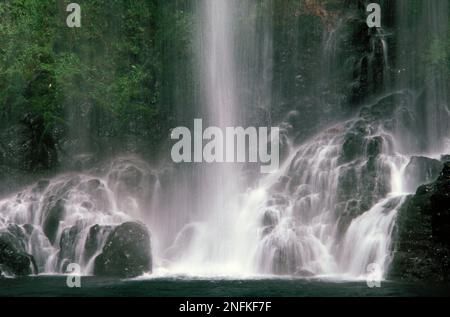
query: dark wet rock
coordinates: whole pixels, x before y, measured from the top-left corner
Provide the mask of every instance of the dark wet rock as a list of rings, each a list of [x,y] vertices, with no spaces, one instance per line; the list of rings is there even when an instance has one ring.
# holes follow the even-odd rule
[[[67,211],[66,208],[67,199],[73,190],[86,192],[86,200],[82,204],[83,208],[100,212],[109,213],[111,208],[107,190],[103,182],[98,179],[92,179],[84,180],[80,177],[75,177],[64,179],[57,183],[53,184],[45,193],[43,210],[42,229],[52,245],[58,244],[61,241],[56,241],[60,224],[66,216]]]
[[[47,189],[43,201],[42,227],[43,231],[51,243],[54,244],[58,230],[60,221],[65,217],[65,203],[71,190],[80,184],[81,178],[78,176],[64,179],[57,183],[51,185],[51,188]]]
[[[8,229],[4,229],[0,231],[0,272],[2,272],[6,275],[14,275],[16,276],[29,275],[37,271],[36,265],[32,256],[26,253],[23,240],[25,237],[25,233],[21,231],[20,227],[13,225],[8,227]]]
[[[346,201],[352,198],[355,192],[355,188],[358,183],[358,174],[355,166],[349,166],[341,168],[338,180],[338,184],[337,193],[338,201]]]
[[[380,161],[374,158],[369,158],[366,163],[362,168],[361,177],[360,181],[361,189],[359,193],[362,203],[362,209],[365,211],[369,209],[374,203],[387,195],[391,191],[390,184],[390,170],[389,166],[382,161]]]
[[[28,238],[26,233],[23,228],[15,224],[9,224],[7,228],[7,231],[12,234],[20,245],[23,250],[26,248],[27,240]]]
[[[65,212],[65,200],[59,198],[55,203],[50,205],[50,207],[47,211],[43,225],[43,231],[53,245],[55,241],[59,226],[60,221],[64,218]]]
[[[24,226],[23,224],[23,228],[25,232],[27,235],[31,235],[35,229],[33,225],[29,224],[25,224]]]
[[[390,271],[390,278],[395,279],[413,281],[450,281],[450,163],[445,164],[439,178],[433,183],[419,187],[415,195],[411,196],[400,209],[396,227],[394,259]]]
[[[342,147],[342,151],[340,159],[340,163],[346,163],[354,160],[360,157],[364,154],[365,144],[365,138],[363,134],[357,133],[353,133],[353,132],[346,135],[345,140]]]
[[[446,155],[442,155],[440,159],[442,163],[449,162],[450,160],[450,154]]]
[[[429,183],[437,179],[443,167],[443,163],[438,160],[433,159],[425,157],[419,157],[415,156],[411,158],[409,163],[405,169],[405,181],[407,190],[412,191],[416,189],[420,185]]]
[[[63,274],[66,272],[66,268],[68,264],[75,262],[76,248],[80,232],[82,231],[83,227],[81,221],[79,223],[69,228],[64,229],[61,235],[59,246],[60,248],[58,259],[58,266]]]
[[[277,211],[272,209],[267,209],[264,213],[262,220],[262,225],[265,227],[273,227],[277,225],[279,220],[279,215]]]
[[[354,199],[344,202],[340,203],[336,206],[336,210],[338,217],[338,227],[340,235],[342,236],[345,234],[346,230],[351,223],[353,219],[361,215],[363,209],[361,205],[361,201]]]
[[[383,138],[379,136],[377,136],[370,139],[367,145],[367,155],[370,157],[375,157],[381,154],[382,152],[383,142]]]
[[[435,183],[435,190],[431,198],[431,211],[433,212],[432,223],[433,234],[437,239],[443,243],[448,247],[450,247],[450,178],[450,162],[447,162],[444,166],[443,170],[437,181]]]
[[[95,276],[106,276],[130,278],[141,275],[152,270],[152,264],[151,249],[150,234],[147,228],[142,224],[134,222],[127,222],[115,228],[108,237],[101,253],[95,260],[94,271]]]
[[[112,226],[103,226],[96,224],[89,229],[88,235],[86,239],[84,250],[84,256],[86,263],[94,256],[96,252],[100,251],[101,245],[105,238],[110,234],[113,229]]]
[[[369,123],[364,120],[358,120],[351,125],[348,129],[349,129],[344,138],[338,163],[340,165],[368,158],[377,158],[382,152],[385,141],[382,136],[371,136],[375,131],[373,127]]]
[[[376,157],[370,157],[364,162],[349,164],[340,168],[338,180],[337,195],[337,200],[336,211],[339,218],[339,231],[344,232],[351,220],[367,211],[378,201],[390,192],[390,170],[388,165],[381,161]]]

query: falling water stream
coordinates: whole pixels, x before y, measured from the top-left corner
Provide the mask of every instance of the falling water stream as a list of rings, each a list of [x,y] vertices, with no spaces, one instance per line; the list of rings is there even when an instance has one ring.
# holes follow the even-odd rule
[[[380,268],[382,276],[386,276],[393,253],[393,232],[398,211],[411,188],[421,184],[405,184],[405,169],[414,154],[445,153],[449,121],[447,86],[441,73],[428,74],[432,79],[426,89],[426,124],[421,131],[402,126],[401,119],[405,107],[420,121],[415,83],[408,82],[415,70],[415,56],[406,55],[401,61],[396,61],[404,71],[397,81],[395,90],[366,102],[359,112],[341,122],[333,124],[300,144],[288,143],[285,160],[277,171],[268,175],[261,175],[250,186],[245,181],[246,166],[236,164],[199,164],[188,170],[158,170],[135,158],[118,158],[102,169],[81,174],[64,174],[47,181],[42,181],[0,201],[0,229],[16,224],[28,237],[27,252],[35,257],[38,273],[59,273],[64,271],[69,259],[81,265],[85,274],[92,274],[94,258],[99,254],[112,227],[126,221],[137,220],[146,223],[152,233],[154,276],[174,275],[236,277],[283,275],[354,280],[366,277],[369,265],[375,264]],[[197,51],[199,63],[198,75],[201,79],[201,111],[205,124],[221,128],[246,125],[246,114],[255,101],[257,110],[268,111],[271,101],[272,44],[270,30],[270,6],[264,7],[265,28],[259,29],[259,23],[243,23],[241,17],[254,15],[257,6],[252,0],[245,4],[236,0],[204,0],[197,3]],[[445,37],[447,33],[432,21],[436,16],[448,25],[448,16],[438,14],[447,10],[448,2],[425,1],[422,21],[416,31],[421,40],[428,31]],[[334,53],[344,19],[324,40],[324,50],[330,50],[324,64],[328,68],[337,63]],[[385,71],[394,64],[389,59],[387,35],[380,30],[376,45],[381,45]],[[403,21],[404,0],[398,0],[399,29],[403,30],[410,21]],[[377,115],[387,100],[397,100],[385,117]],[[424,147],[413,136],[423,131],[428,146]],[[165,173],[180,180],[175,184],[167,183]],[[248,67],[249,60],[257,60],[257,66]],[[407,43],[398,41],[403,54]],[[244,73],[245,66],[252,70]],[[54,217],[63,221],[52,222]]]
[[[403,200],[399,195],[402,191],[400,171],[409,161],[404,158],[399,158],[393,153],[382,153],[376,158],[377,170],[387,169],[393,176],[379,181],[392,189],[389,197],[376,196],[372,208],[353,220],[343,234],[339,224],[338,206],[344,204],[338,197],[340,179],[348,166],[339,162],[345,134],[358,122],[354,120],[341,127],[329,130],[296,149],[291,149],[292,154],[277,172],[261,179],[259,185],[245,192],[240,189],[240,170],[235,167],[220,165],[207,167],[208,173],[200,180],[204,186],[202,193],[209,199],[200,206],[207,214],[200,220],[186,225],[177,236],[174,246],[180,253],[173,262],[163,269],[173,274],[235,276],[247,276],[257,274],[279,274],[357,278],[363,277],[367,272],[367,266],[372,263],[379,265],[382,272],[386,271],[390,261],[391,239],[396,213]],[[238,35],[233,27],[237,19],[234,1],[217,1],[205,1],[200,10],[202,17],[202,40],[201,51],[205,69],[202,77],[205,81],[208,119],[217,126],[236,125],[239,121],[236,115],[245,104],[241,102],[236,67],[239,63],[233,51]],[[360,178],[369,159],[364,158],[355,163],[354,171]],[[382,37],[383,57],[387,60],[386,43]]]

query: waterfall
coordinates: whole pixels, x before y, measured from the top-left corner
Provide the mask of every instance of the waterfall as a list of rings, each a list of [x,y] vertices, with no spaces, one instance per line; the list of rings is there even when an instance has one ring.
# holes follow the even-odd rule
[[[301,276],[330,276],[342,278],[364,278],[369,264],[377,264],[382,272],[386,274],[391,258],[391,240],[397,212],[404,200],[403,179],[402,173],[409,159],[398,151],[394,131],[386,130],[384,118],[372,118],[381,104],[391,97],[386,96],[363,108],[356,118],[330,128],[296,148],[291,149],[291,155],[277,172],[260,180],[258,185],[245,191],[239,187],[240,169],[228,166],[202,167],[200,208],[204,212],[179,232],[169,252],[173,261],[169,268],[172,273],[202,275],[295,274]],[[239,37],[231,24],[236,23],[236,2],[216,0],[204,3],[200,11],[202,15],[202,76],[206,93],[206,112],[210,122],[222,127],[228,122],[237,122],[236,113],[243,107],[236,67],[241,62],[238,58]],[[376,45],[380,42],[383,72],[387,85],[389,65],[386,36],[381,30],[372,42],[371,62],[375,61]],[[326,40],[328,51],[327,68],[336,62],[332,50],[336,49],[339,30],[335,30]],[[393,98],[407,98],[407,94],[399,93]],[[393,106],[394,114],[402,107]],[[270,58],[265,59],[261,62],[270,64]]]
[[[348,29],[362,27],[356,12],[328,14],[315,1],[309,2],[309,24],[316,26],[324,23],[320,56],[311,56],[307,34],[298,34],[302,26],[297,10],[291,14],[295,26],[274,23],[275,13],[273,0],[195,0],[193,45],[195,53],[194,95],[198,104],[192,112],[207,125],[221,128],[251,125],[269,126],[277,122],[283,131],[283,161],[278,170],[268,175],[255,175],[252,164],[208,164],[176,165],[164,161],[157,168],[133,157],[120,157],[78,173],[66,173],[41,181],[0,200],[0,230],[14,233],[34,260],[39,273],[62,273],[69,263],[80,263],[84,274],[93,274],[95,258],[100,254],[113,228],[127,221],[139,221],[146,224],[152,234],[152,248],[156,275],[223,276],[239,277],[284,275],[306,278],[365,279],[370,265],[378,266],[383,277],[387,275],[393,255],[393,235],[397,216],[407,196],[425,181],[407,169],[415,156],[437,157],[449,150],[450,113],[448,84],[438,61],[432,61],[435,67],[424,67],[428,49],[448,37],[448,0],[419,1],[422,11],[412,13],[407,0],[396,0],[393,25],[371,32],[355,32],[364,42],[356,53],[347,52],[356,38]],[[310,74],[301,67],[286,70],[290,81],[283,92],[285,81],[274,79],[281,64],[306,56],[318,67]],[[287,41],[294,39],[293,52],[276,55],[274,29],[287,33]],[[87,131],[73,130],[81,141],[74,150],[83,152],[89,148]],[[81,110],[72,109],[68,116],[72,125],[88,111],[87,103]],[[295,126],[296,119],[307,127]],[[302,97],[293,102],[288,96]]]
[[[395,31],[397,35],[397,66],[399,74],[396,83],[398,89],[410,89],[415,96],[408,106],[412,119],[416,120],[413,127],[408,130],[399,131],[397,138],[403,140],[403,151],[412,153],[416,152],[429,153],[445,153],[449,146],[448,135],[450,116],[448,106],[449,102],[448,98],[449,94],[448,81],[445,77],[444,67],[439,64],[444,61],[440,60],[429,61],[431,50],[439,50],[439,40],[443,43],[448,39],[449,35],[448,25],[449,21],[449,2],[444,0],[418,2],[422,9],[416,12],[412,12],[409,1],[401,0],[396,2],[396,11],[397,25]]]
[[[242,191],[241,177],[242,167],[236,164],[219,164],[194,166],[194,180],[199,189],[195,210],[196,217],[182,228],[168,252],[174,260],[169,270],[178,273],[208,275],[232,275],[253,271],[246,255],[247,248],[253,241],[245,235],[247,223],[242,220],[240,198]],[[222,128],[245,125],[246,103],[251,98],[244,95],[245,89],[256,89],[260,99],[264,93],[253,77],[248,84],[245,79],[245,72],[240,74],[239,67],[249,67],[245,59],[250,58],[248,49],[258,55],[255,50],[260,47],[258,42],[253,50],[245,41],[257,39],[250,35],[242,41],[238,40],[239,32],[235,25],[241,25],[240,17],[246,15],[253,6],[258,5],[252,1],[243,4],[238,1],[205,0],[200,2],[196,10],[199,17],[198,26],[198,56],[200,67],[200,81],[202,85],[202,117],[209,125]],[[251,34],[255,34],[256,24],[243,26]],[[239,47],[244,43],[244,54],[237,54]],[[263,64],[262,73],[266,73],[268,65]],[[267,56],[267,44],[263,43],[266,48],[261,55]],[[267,103],[266,97],[261,104]]]
[[[442,151],[443,147],[448,146],[449,138],[448,136],[450,112],[448,108],[448,87],[448,83],[445,77],[443,67],[434,68],[426,70],[426,105],[427,103],[426,119],[427,139],[430,143],[429,150],[437,152]],[[449,19],[448,13],[449,11],[449,5],[448,1],[436,1],[432,2],[425,2],[423,11],[425,16],[424,17],[425,28],[429,33],[427,34],[428,40],[432,40],[432,49],[436,45],[437,41],[444,41],[448,39],[450,34],[448,29]],[[432,34],[433,38],[430,38]]]

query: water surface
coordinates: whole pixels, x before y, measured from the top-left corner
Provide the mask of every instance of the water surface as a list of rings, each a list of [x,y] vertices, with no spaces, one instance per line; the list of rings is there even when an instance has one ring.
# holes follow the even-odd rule
[[[81,288],[67,288],[65,276],[39,276],[13,279],[0,279],[0,296],[35,296],[39,297],[68,296],[80,296],[84,297],[107,296],[122,297],[126,296],[141,297],[200,297],[204,296],[219,297],[298,297],[323,296],[327,297],[348,296],[352,297],[361,296],[377,297],[408,296],[450,296],[450,285],[430,285],[390,282],[382,282],[380,288],[369,288],[365,282],[337,282],[296,279],[253,279],[249,280],[213,279],[156,278],[150,279],[126,280],[92,277],[83,277],[81,281]]]

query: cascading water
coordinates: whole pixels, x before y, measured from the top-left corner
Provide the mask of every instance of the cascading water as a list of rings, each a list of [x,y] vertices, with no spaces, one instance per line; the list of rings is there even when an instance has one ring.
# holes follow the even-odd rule
[[[269,274],[345,275],[350,278],[364,276],[369,263],[378,263],[384,272],[389,262],[390,240],[396,213],[403,199],[395,197],[385,199],[391,190],[396,193],[397,179],[391,180],[390,175],[398,171],[405,162],[404,158],[395,154],[392,149],[394,141],[389,133],[383,133],[380,122],[372,124],[363,112],[360,119],[356,119],[330,129],[296,149],[279,171],[261,180],[259,185],[239,196],[239,170],[232,167],[201,167],[208,172],[200,180],[204,187],[202,194],[211,201],[203,202],[200,207],[205,212],[200,219],[185,226],[178,235],[170,251],[173,261],[169,268],[172,273],[207,275],[236,275],[262,273]],[[201,11],[204,16],[202,49],[204,53],[206,98],[208,119],[218,127],[238,121],[234,116],[240,104],[236,73],[236,62],[232,51],[237,42],[232,26],[235,2],[218,0],[205,3]],[[387,66],[387,49],[385,40],[381,37],[384,65]],[[362,149],[360,153],[341,153],[346,146],[352,152],[354,143]],[[355,236],[365,242],[352,246]],[[348,189],[352,181],[359,186],[355,189]],[[364,239],[369,233],[374,235],[372,239]],[[230,190],[230,183],[235,191]],[[270,63],[270,59],[262,62]]]
[[[0,230],[7,230],[8,234],[14,234],[23,246],[27,253],[33,256],[37,272],[42,273],[65,273],[68,263],[76,263],[80,265],[83,274],[89,275],[93,273],[94,260],[101,252],[107,238],[114,227],[128,221],[139,220],[146,221],[142,206],[146,206],[145,197],[135,189],[140,188],[146,192],[155,185],[150,169],[143,163],[137,160],[124,158],[115,161],[104,176],[69,174],[57,177],[49,181],[43,180],[15,195],[0,201]]]
[[[445,42],[449,36],[448,24],[449,20],[449,2],[444,0],[420,2],[421,8],[414,15],[410,14],[410,2],[405,0],[396,1],[397,16],[398,21],[396,30],[398,42],[396,46],[397,50],[397,66],[399,74],[396,83],[397,89],[409,89],[414,98],[408,105],[407,112],[414,124],[406,129],[400,130],[396,138],[402,141],[402,151],[408,153],[424,153],[430,155],[438,153],[445,153],[449,146],[448,141],[448,134],[450,118],[448,107],[449,102],[448,97],[449,93],[448,84],[441,66],[442,60],[437,60],[425,62],[429,58],[430,51],[438,49],[439,41]]]
[[[210,165],[206,164],[193,168],[196,172],[195,178],[200,187],[196,213],[199,215],[194,221],[187,224],[177,236],[173,245],[169,250],[171,255],[175,254],[175,261],[169,268],[170,272],[187,274],[208,275],[234,275],[252,272],[251,264],[246,254],[248,247],[252,242],[245,234],[247,222],[241,221],[241,207],[239,200],[241,190],[240,177],[241,167],[235,164],[218,164]],[[238,22],[238,14],[246,15],[237,9],[238,1],[232,1],[212,0],[214,1],[201,1],[197,11],[199,15],[199,55],[204,104],[202,116],[209,126],[220,127],[224,132],[226,127],[240,126],[244,124],[245,104],[241,86],[246,83],[237,76],[239,63],[236,59],[236,31],[233,26]],[[239,4],[244,11],[250,10],[246,4]],[[255,26],[251,25],[248,30],[253,31]]]
[[[183,167],[165,166],[156,172],[139,160],[127,158],[115,160],[109,167],[80,174],[66,174],[36,184],[0,201],[0,230],[16,235],[23,244],[26,252],[34,257],[36,270],[41,273],[61,273],[69,262],[80,263],[84,274],[92,274],[94,262],[114,227],[126,221],[138,220],[144,222],[152,233],[152,248],[156,274],[180,274],[205,276],[294,275],[301,277],[365,278],[369,264],[377,264],[385,277],[392,257],[392,239],[397,213],[408,191],[414,191],[423,181],[406,177],[406,170],[412,156],[419,153],[427,156],[446,153],[449,122],[448,89],[442,72],[420,69],[412,45],[418,45],[424,52],[432,41],[427,34],[435,34],[441,39],[449,35],[441,25],[448,25],[448,1],[424,1],[418,24],[408,18],[406,0],[396,0],[396,61],[390,61],[390,31],[377,30],[369,39],[366,55],[349,58],[352,63],[342,63],[343,48],[349,41],[345,32],[349,23],[361,23],[351,13],[327,22],[329,35],[322,42],[323,60],[313,95],[326,88],[328,92],[315,98],[328,105],[340,86],[341,68],[356,64],[359,72],[373,78],[381,67],[383,89],[370,91],[362,106],[344,119],[340,116],[328,127],[295,145],[295,134],[284,146],[285,161],[276,172],[247,183],[248,166],[227,164],[200,164]],[[272,24],[273,1],[204,0],[196,2],[197,43],[200,113],[205,125],[219,127],[242,126],[254,121],[265,126],[271,123],[274,63],[272,29],[286,27]],[[295,74],[293,89],[307,89],[302,76]],[[427,83],[419,82],[414,73],[426,73]],[[294,129],[288,119],[279,125],[288,130]],[[341,92],[335,106],[340,109],[343,97]],[[320,123],[334,121],[328,118],[314,118]],[[303,114],[291,111],[288,117]],[[258,113],[255,118],[249,119],[249,113]],[[295,51],[295,59],[304,56]],[[394,77],[392,68],[399,69]],[[351,78],[353,87],[358,79]],[[409,35],[411,24],[416,26]]]
[[[396,213],[403,201],[401,185],[398,181],[397,175],[408,161],[404,157],[389,153],[389,145],[392,141],[391,136],[383,133],[367,134],[362,138],[360,156],[348,157],[341,151],[352,138],[353,130],[362,122],[350,121],[344,124],[333,127],[299,148],[279,173],[279,178],[271,176],[272,182],[265,190],[265,196],[259,206],[259,215],[255,215],[260,221],[262,239],[258,248],[259,267],[266,273],[295,274],[302,276],[327,276],[353,278],[365,277],[369,263],[377,263],[384,273],[389,263],[391,239]],[[382,198],[392,191],[391,198]]]

